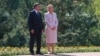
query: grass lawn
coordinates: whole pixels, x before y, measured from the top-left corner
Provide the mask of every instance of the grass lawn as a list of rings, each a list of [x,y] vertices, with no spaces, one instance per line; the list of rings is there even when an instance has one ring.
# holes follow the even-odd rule
[[[100,47],[98,46],[99,47],[95,46],[88,47],[84,46],[75,46],[73,47],[56,47],[56,52],[59,53],[67,53],[80,52],[100,52]],[[17,47],[0,47],[0,56],[5,56],[18,55],[28,55],[29,54],[28,47],[19,47],[21,48]],[[40,50],[44,53],[47,53],[47,49],[43,47],[42,46],[42,50]]]

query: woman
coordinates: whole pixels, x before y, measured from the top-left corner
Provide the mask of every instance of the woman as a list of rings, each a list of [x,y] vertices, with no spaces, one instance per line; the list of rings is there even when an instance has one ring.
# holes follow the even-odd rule
[[[55,53],[54,49],[55,45],[57,42],[57,32],[58,22],[56,12],[55,14],[53,6],[54,5],[50,4],[47,6],[47,10],[48,12],[44,14],[46,25],[46,42],[48,50],[48,54],[54,54]]]

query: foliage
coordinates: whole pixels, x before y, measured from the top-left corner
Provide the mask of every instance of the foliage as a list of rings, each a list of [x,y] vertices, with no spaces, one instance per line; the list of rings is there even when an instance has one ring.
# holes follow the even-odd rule
[[[35,2],[39,2],[41,5],[41,12],[43,15],[46,11],[46,6],[50,3],[54,5],[55,11],[57,13],[59,22],[58,33],[58,45],[60,46],[64,45],[62,46],[80,46],[82,45],[91,46],[93,45],[100,46],[100,42],[99,44],[100,38],[100,26],[99,28],[100,22],[100,12],[99,14],[100,10],[99,3],[100,1],[98,0],[47,0],[49,1],[45,0],[0,0],[0,46],[16,46],[20,47],[23,46],[27,46],[29,41],[29,34],[27,24],[27,20],[28,12],[33,9],[33,5]],[[43,39],[42,46],[45,46],[45,34],[43,34]]]

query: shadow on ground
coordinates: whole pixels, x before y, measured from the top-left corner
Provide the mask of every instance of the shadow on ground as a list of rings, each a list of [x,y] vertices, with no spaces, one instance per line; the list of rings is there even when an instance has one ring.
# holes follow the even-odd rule
[[[45,54],[43,55],[15,55],[18,56],[77,56],[75,55],[64,54]]]
[[[74,55],[69,55],[65,54],[67,55],[63,54],[59,54],[53,55],[54,54],[49,55],[47,54],[43,56],[76,56]]]

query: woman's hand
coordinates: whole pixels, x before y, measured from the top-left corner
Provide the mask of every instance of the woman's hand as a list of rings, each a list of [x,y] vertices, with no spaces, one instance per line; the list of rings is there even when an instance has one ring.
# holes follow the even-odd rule
[[[57,27],[53,27],[52,30],[55,30],[56,28]]]

